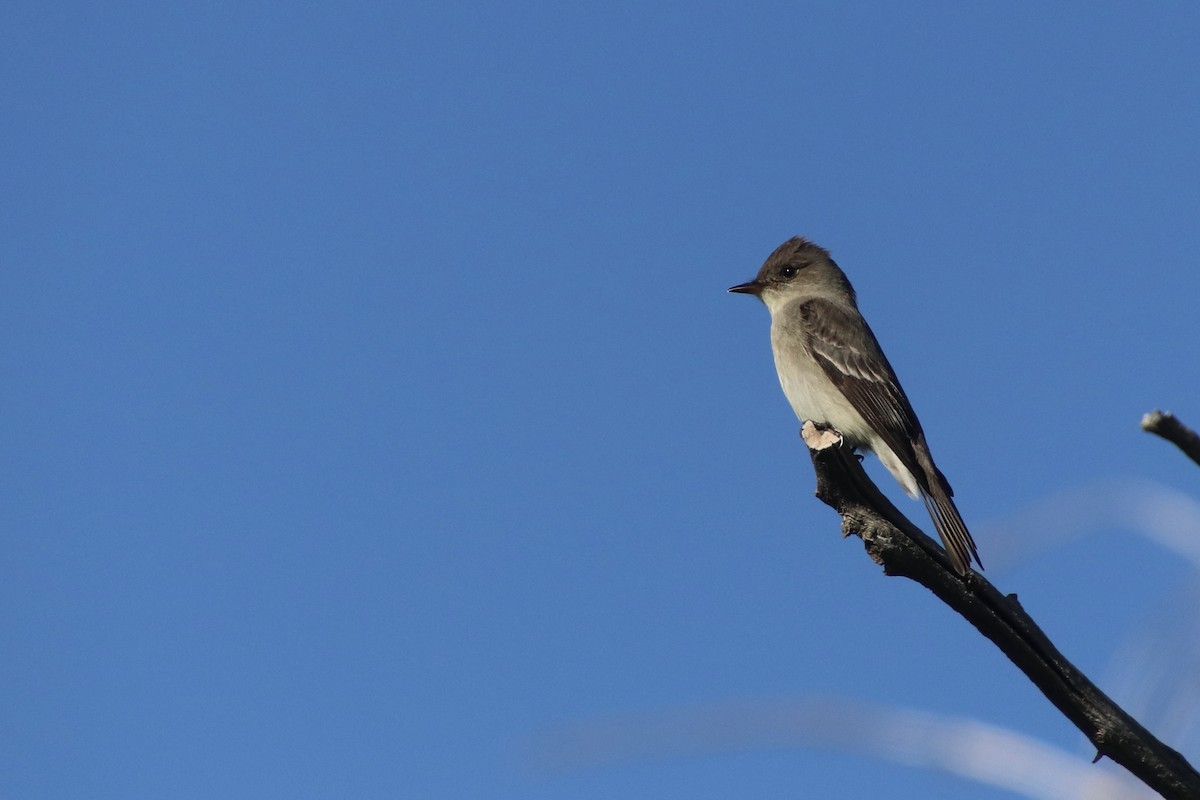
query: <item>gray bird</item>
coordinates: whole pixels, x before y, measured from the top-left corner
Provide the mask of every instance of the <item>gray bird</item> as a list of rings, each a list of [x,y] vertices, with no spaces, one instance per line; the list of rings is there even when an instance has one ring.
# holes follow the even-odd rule
[[[981,566],[974,542],[953,501],[951,487],[934,462],[920,424],[903,389],[868,324],[858,310],[855,291],[828,251],[801,237],[794,237],[775,249],[752,281],[731,287],[728,291],[759,296],[771,314],[771,343],[780,384],[797,417],[835,428],[852,447],[874,452],[909,495],[922,498],[956,572],[967,575],[972,559]]]

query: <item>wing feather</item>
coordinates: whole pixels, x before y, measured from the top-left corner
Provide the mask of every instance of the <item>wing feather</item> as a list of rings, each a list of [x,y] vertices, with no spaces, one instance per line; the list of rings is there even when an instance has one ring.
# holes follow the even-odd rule
[[[914,442],[923,432],[909,401],[869,326],[857,311],[817,297],[800,304],[805,347],[826,375],[914,476],[923,490],[928,490],[928,483],[914,448]]]

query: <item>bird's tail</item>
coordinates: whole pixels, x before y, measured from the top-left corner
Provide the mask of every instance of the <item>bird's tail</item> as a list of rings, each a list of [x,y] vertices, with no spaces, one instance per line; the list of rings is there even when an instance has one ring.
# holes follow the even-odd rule
[[[921,496],[932,519],[955,571],[961,575],[969,574],[972,559],[982,567],[975,544],[951,497],[949,486],[943,481],[932,480],[927,490],[922,489]]]
[[[969,574],[972,559],[983,569],[975,544],[965,524],[952,499],[953,492],[947,480],[934,463],[923,436],[919,436],[914,445],[914,454],[926,480],[920,482],[921,497],[933,521],[945,549],[956,572],[961,575]]]

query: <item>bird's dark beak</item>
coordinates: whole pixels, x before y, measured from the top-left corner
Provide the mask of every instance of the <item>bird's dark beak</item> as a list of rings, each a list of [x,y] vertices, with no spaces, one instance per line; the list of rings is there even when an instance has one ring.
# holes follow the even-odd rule
[[[756,296],[760,295],[763,289],[763,285],[756,280],[748,282],[728,288],[728,292],[737,293],[751,294]]]

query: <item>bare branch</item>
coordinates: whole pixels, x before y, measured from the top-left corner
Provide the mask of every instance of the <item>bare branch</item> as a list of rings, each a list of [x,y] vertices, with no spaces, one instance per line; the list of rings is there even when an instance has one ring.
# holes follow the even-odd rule
[[[956,574],[939,546],[902,515],[868,478],[853,451],[836,440],[831,444],[812,423],[805,423],[803,432],[817,476],[817,497],[840,513],[844,535],[858,534],[872,559],[883,566],[885,574],[906,577],[926,587],[991,640],[1097,748],[1097,759],[1107,755],[1165,798],[1182,800],[1200,797],[1200,775],[1178,752],[1162,743],[1110,699],[1061,654],[1012,595],[1005,596],[976,571],[964,577]]]
[[[1171,412],[1164,412],[1157,409],[1143,416],[1141,426],[1143,430],[1157,435],[1171,442],[1180,448],[1191,460],[1200,465],[1200,435],[1182,423]]]

